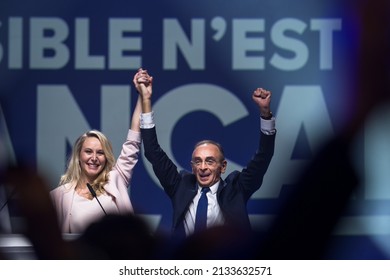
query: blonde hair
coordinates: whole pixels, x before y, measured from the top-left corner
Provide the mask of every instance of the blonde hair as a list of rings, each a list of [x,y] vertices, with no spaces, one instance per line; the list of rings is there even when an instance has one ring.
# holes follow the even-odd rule
[[[115,163],[115,159],[111,143],[105,135],[101,132],[97,130],[92,130],[85,133],[78,138],[74,143],[71,155],[69,159],[66,172],[61,176],[60,181],[60,185],[64,184],[69,183],[74,187],[76,187],[79,180],[80,180],[82,172],[80,164],[80,153],[83,145],[86,139],[90,137],[94,137],[98,139],[102,146],[104,154],[106,158],[106,164],[101,172],[92,184],[93,188],[95,189],[96,193],[104,193],[104,185],[108,182],[109,178],[109,173],[113,168]]]

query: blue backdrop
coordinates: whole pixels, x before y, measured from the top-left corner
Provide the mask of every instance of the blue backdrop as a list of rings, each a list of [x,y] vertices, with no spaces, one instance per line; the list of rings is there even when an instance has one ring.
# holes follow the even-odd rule
[[[300,171],[323,143],[341,131],[350,117],[355,100],[353,91],[358,48],[359,28],[355,9],[344,1],[317,0],[273,1],[244,0],[238,1],[181,1],[177,0],[144,2],[119,0],[113,1],[38,0],[34,1],[4,0],[0,4],[0,88],[2,128],[2,138],[9,160],[33,162],[46,174],[53,189],[64,170],[71,146],[79,135],[92,128],[102,130],[111,140],[117,155],[125,138],[137,95],[132,83],[132,77],[139,67],[147,68],[154,79],[154,106],[160,143],[180,168],[188,169],[193,145],[202,138],[213,138],[224,145],[228,159],[228,170],[242,168],[255,151],[259,130],[259,115],[250,95],[256,87],[262,87],[272,91],[272,110],[277,119],[278,132],[275,155],[262,187],[250,200],[248,208],[254,228],[266,229],[282,199],[288,195]],[[383,155],[383,151],[390,151],[390,147],[382,137],[369,137],[363,146],[359,140],[356,147],[356,166],[367,178],[364,191],[356,195],[351,203],[355,206],[342,220],[334,234],[336,242],[340,242],[332,253],[334,258],[386,258],[390,255],[389,236],[390,194],[386,169],[390,164]],[[142,157],[135,170],[130,193],[137,214],[146,217],[157,230],[168,231],[171,223],[171,205],[157,182],[147,161]],[[367,127],[371,136],[386,130],[377,123]],[[383,171],[372,168],[373,155],[382,158]],[[384,112],[380,119],[389,118]]]

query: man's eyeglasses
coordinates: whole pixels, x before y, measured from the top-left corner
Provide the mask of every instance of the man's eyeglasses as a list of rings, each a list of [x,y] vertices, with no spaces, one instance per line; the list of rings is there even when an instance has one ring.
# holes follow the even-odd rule
[[[201,166],[203,162],[208,166],[215,166],[217,162],[216,160],[211,158],[207,158],[207,159],[203,161],[199,159],[196,159],[192,161],[191,160],[191,164],[194,166],[199,167]]]

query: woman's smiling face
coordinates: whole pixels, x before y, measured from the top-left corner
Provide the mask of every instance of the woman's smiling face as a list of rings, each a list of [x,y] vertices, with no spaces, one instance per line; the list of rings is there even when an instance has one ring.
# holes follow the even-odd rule
[[[103,170],[106,163],[106,157],[104,151],[100,142],[96,137],[89,137],[85,139],[80,152],[80,165],[82,172],[89,182],[93,182]]]

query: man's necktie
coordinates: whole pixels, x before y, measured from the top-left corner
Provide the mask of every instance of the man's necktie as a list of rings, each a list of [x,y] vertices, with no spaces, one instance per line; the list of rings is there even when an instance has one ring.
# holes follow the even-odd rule
[[[199,200],[198,203],[195,221],[195,232],[200,231],[206,229],[207,225],[207,208],[208,204],[207,193],[210,189],[207,187],[203,187],[201,191],[201,195]]]

